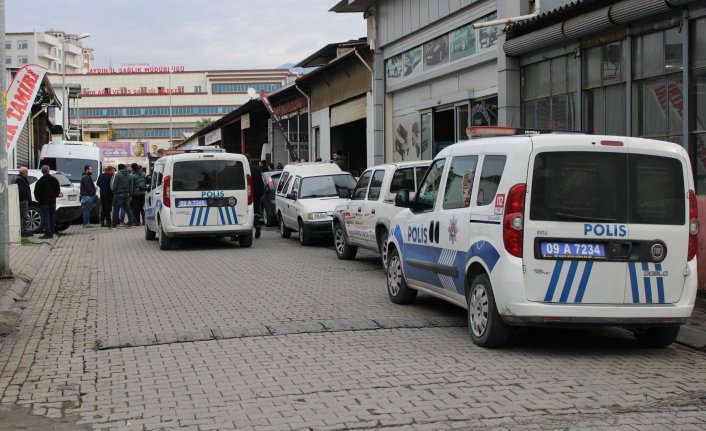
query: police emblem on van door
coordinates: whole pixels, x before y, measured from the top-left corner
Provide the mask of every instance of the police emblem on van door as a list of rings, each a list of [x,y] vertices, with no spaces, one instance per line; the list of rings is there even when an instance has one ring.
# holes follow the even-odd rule
[[[453,243],[455,243],[457,236],[458,231],[457,220],[455,217],[452,217],[448,230],[449,236],[449,240]]]

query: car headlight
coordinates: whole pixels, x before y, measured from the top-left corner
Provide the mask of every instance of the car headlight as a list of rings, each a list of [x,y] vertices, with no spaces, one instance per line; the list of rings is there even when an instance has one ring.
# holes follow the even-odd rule
[[[311,213],[308,213],[307,216],[308,220],[323,220],[327,218],[327,213],[325,212],[315,212]]]

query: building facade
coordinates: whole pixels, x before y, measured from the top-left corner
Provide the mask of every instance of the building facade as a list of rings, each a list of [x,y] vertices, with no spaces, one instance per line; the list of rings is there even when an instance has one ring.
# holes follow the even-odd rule
[[[61,73],[63,57],[62,52],[62,44],[66,54],[66,73],[79,73],[83,70],[88,70],[92,67],[93,57],[93,48],[84,47],[81,40],[75,35],[60,31],[50,30],[46,32],[33,32],[7,33],[5,41],[6,59],[6,68],[19,68],[28,64],[36,64],[45,68],[51,73]]]

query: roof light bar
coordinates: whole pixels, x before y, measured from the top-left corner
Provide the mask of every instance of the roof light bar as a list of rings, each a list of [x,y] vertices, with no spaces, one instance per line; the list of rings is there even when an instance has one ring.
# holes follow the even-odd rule
[[[555,129],[540,129],[520,128],[496,126],[471,126],[466,129],[466,133],[470,139],[485,137],[512,136],[523,135],[554,134],[583,134],[583,132],[578,131]]]

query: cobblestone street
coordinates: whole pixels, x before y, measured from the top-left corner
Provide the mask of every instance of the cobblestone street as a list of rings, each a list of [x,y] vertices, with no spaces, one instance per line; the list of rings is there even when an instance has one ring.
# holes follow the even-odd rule
[[[247,250],[228,240],[191,240],[178,242],[174,251],[159,251],[157,243],[145,241],[142,229],[82,229],[74,225],[57,242],[27,291],[21,329],[0,343],[0,407],[24,406],[37,415],[55,418],[70,416],[85,428],[127,430],[158,429],[222,430],[227,429],[297,430],[388,429],[430,430],[451,429],[625,429],[706,429],[706,355],[677,343],[662,351],[641,348],[628,332],[616,329],[578,330],[532,330],[519,332],[506,348],[490,350],[474,346],[467,333],[464,311],[423,294],[411,306],[390,304],[378,256],[361,252],[355,261],[339,261],[328,244],[302,248],[295,239],[282,240],[276,231],[268,230]]]

